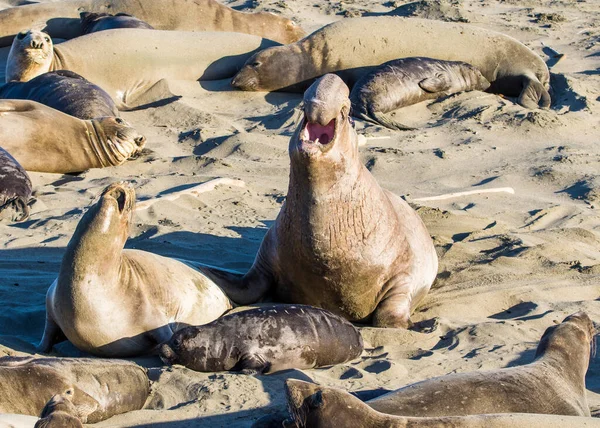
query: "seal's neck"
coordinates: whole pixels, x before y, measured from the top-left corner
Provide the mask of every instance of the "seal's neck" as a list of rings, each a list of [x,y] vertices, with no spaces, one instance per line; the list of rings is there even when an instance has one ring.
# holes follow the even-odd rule
[[[86,138],[95,158],[94,167],[101,167],[118,166],[124,161],[123,156],[116,149],[116,147],[112,140],[108,137],[101,124],[98,120],[92,119],[84,121],[86,130]]]

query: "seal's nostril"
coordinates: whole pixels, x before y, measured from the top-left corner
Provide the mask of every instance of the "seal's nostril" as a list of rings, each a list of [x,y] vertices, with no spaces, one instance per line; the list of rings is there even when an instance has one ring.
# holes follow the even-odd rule
[[[134,139],[135,143],[139,146],[145,143],[146,139],[145,136],[140,136]]]

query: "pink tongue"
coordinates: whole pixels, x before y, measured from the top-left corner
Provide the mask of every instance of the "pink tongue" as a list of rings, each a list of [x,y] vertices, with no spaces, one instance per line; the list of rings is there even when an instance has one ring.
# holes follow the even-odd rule
[[[320,144],[328,144],[333,138],[335,130],[335,119],[332,119],[327,125],[323,126],[317,123],[307,123],[306,128],[308,135],[308,139],[313,142],[319,139]]]

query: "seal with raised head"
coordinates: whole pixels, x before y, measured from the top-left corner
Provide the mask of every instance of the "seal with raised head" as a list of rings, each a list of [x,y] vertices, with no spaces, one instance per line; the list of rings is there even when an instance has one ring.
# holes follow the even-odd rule
[[[0,139],[2,146],[27,171],[58,173],[67,173],[80,172],[92,168],[98,168],[121,165],[129,158],[140,153],[145,144],[145,138],[120,117],[103,117],[90,120],[82,120],[33,101],[23,100],[0,100]]]
[[[183,365],[193,370],[205,372],[228,371],[252,371],[260,373],[269,373],[289,369],[307,369],[342,363],[359,357],[363,349],[362,337],[356,328],[345,319],[324,310],[304,305],[276,305],[252,309],[224,316],[209,324],[184,328],[175,333],[170,341],[160,346],[160,356],[165,363]]]
[[[463,61],[476,67],[491,84],[489,92],[518,97],[519,104],[527,108],[548,107],[550,103],[549,87],[550,77],[548,69],[542,58],[514,38],[489,30],[463,24],[423,19],[381,16],[346,19],[332,23],[293,44],[265,49],[249,59],[233,80],[232,84],[239,89],[257,91],[273,91],[301,85],[327,73],[338,73],[351,85],[372,68],[385,62],[400,58],[422,56],[442,60]]]
[[[11,221],[17,222],[26,220],[29,216],[29,202],[31,198],[32,190],[32,184],[28,175],[21,165],[7,152],[0,146],[0,219],[7,218]]]
[[[366,120],[393,129],[413,129],[389,117],[385,113],[429,99],[434,99],[464,91],[479,90],[484,91],[491,85],[478,69],[467,63],[458,61],[445,61],[422,57],[412,57],[393,60],[385,63],[363,77],[353,87],[350,96],[352,107],[352,116]]]
[[[430,379],[407,386],[369,401],[369,406],[382,413],[406,416],[446,416],[491,413],[534,413],[582,416],[589,416],[590,412],[586,397],[585,378],[590,358],[590,348],[595,332],[592,322],[585,313],[579,312],[565,318],[561,324],[548,328],[543,335],[538,346],[534,361],[526,365],[494,370],[452,374]]]
[[[335,388],[325,387],[295,379],[287,379],[285,385],[286,395],[288,406],[289,418],[279,425],[288,428],[332,428],[356,426],[363,428],[458,428],[528,428],[536,426],[542,426],[546,428],[559,428],[600,427],[600,422],[593,418],[552,414],[518,413],[494,414],[481,414],[462,416],[415,417],[390,415],[376,411],[349,393]]]
[[[131,15],[124,13],[118,13],[114,15],[106,13],[98,13],[82,12],[80,16],[81,17],[82,35],[100,31],[122,28],[155,29],[151,25]]]
[[[34,101],[75,117],[86,120],[103,117],[119,116],[118,110],[114,102],[106,91],[77,74],[67,70],[61,70],[42,74],[26,82],[9,82],[0,88],[0,99],[17,99]]]
[[[52,397],[45,406],[41,413],[41,418],[36,423],[34,428],[83,428],[83,425],[76,415],[78,414],[77,408],[69,398],[72,395],[69,390],[66,392],[61,394],[57,394]]]
[[[222,32],[188,32],[130,29],[118,29],[92,33],[54,46],[48,35],[39,31],[31,30],[20,33],[15,39],[9,53],[6,70],[6,81],[27,81],[46,72],[64,69],[72,71],[93,82],[108,93],[121,110],[134,107],[173,96],[165,88],[165,79],[184,80],[216,80],[232,77],[250,56],[259,50],[279,44],[253,35]]]
[[[242,277],[215,269],[209,270],[222,285],[232,300],[240,304],[253,303],[267,293],[273,293],[276,301],[317,306],[356,322],[370,322],[377,327],[408,327],[411,312],[427,293],[437,273],[437,256],[431,238],[417,213],[401,197],[381,188],[359,157],[357,135],[350,116],[349,89],[337,75],[329,74],[316,81],[304,94],[304,117],[289,144],[290,176],[287,197],[274,223],[265,235],[253,265],[247,274]]]
[[[131,362],[125,361],[82,358],[44,358],[22,357],[5,357],[0,359],[0,413],[16,413],[36,416],[40,415],[47,404],[52,407],[52,398],[57,394],[62,394],[69,399],[69,414],[84,423],[94,423],[125,412],[142,409],[150,393],[150,383],[145,369]]]
[[[219,31],[252,34],[282,43],[293,43],[307,34],[290,19],[270,12],[259,12],[247,13],[237,11],[215,0],[65,0],[54,2],[45,2],[0,10],[0,47],[9,46],[15,35],[25,28],[35,28],[42,29],[55,38],[70,39],[82,35],[80,20],[80,12],[111,13],[126,13],[148,23],[159,30],[196,31]]]
[[[46,299],[46,324],[44,334],[37,350],[48,353],[53,345],[66,336],[77,348],[95,355],[111,357],[124,357],[148,354],[159,344],[169,340],[174,332],[183,327],[211,322],[233,306],[220,288],[198,271],[180,261],[143,251],[123,248],[128,237],[130,225],[134,214],[135,191],[128,183],[119,182],[106,187],[95,204],[83,215],[66,249],[58,277],[49,288]]]

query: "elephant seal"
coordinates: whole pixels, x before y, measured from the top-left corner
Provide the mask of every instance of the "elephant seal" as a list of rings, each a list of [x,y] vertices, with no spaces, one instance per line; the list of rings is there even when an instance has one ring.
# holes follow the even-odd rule
[[[363,77],[353,87],[350,96],[353,116],[393,129],[413,129],[388,117],[385,113],[429,99],[433,99],[463,91],[479,90],[483,91],[489,88],[490,84],[480,71],[469,64],[458,61],[445,61],[422,57],[413,57],[394,60],[385,63]]]
[[[592,321],[585,313],[579,312],[565,318],[561,324],[548,328],[540,340],[534,361],[526,365],[495,370],[452,374],[422,381],[383,395],[368,402],[369,406],[382,413],[406,416],[447,416],[490,413],[533,413],[581,416],[590,416],[585,390],[585,375],[590,361],[590,346],[595,333]]]
[[[0,88],[0,99],[13,99],[30,100],[40,103],[69,115],[85,120],[103,117],[119,116],[118,109],[109,95],[101,88],[77,74],[67,70],[60,70],[42,74],[26,82],[9,82]]]
[[[135,191],[128,183],[120,182],[106,187],[95,204],[83,215],[66,249],[58,277],[49,288],[46,298],[46,324],[44,334],[37,350],[48,353],[54,344],[66,336],[77,348],[95,355],[110,357],[127,357],[150,353],[157,345],[169,340],[174,332],[186,326],[203,324],[212,321],[231,308],[231,304],[220,288],[196,270],[177,260],[138,250],[124,250],[134,212]]]
[[[0,146],[0,218],[10,217],[11,221],[19,222],[26,220],[29,216],[29,202],[31,198],[32,190],[32,184],[28,175],[21,165],[6,151]]]
[[[214,0],[118,0],[65,0],[67,1],[47,2],[10,8],[0,11],[0,47],[9,46],[16,34],[26,28],[43,29],[53,38],[70,39],[83,35],[80,20],[80,12],[111,13],[126,13],[148,23],[159,30],[196,31],[216,31],[246,33],[283,43],[293,43],[307,34],[290,19],[268,12],[245,13],[237,11]]]
[[[46,405],[42,411],[41,415],[41,419],[36,422],[34,428],[83,428],[83,425],[79,419],[75,416],[77,413],[77,408],[69,398],[69,389],[66,393],[54,395]]]
[[[120,165],[132,156],[139,154],[145,145],[146,139],[120,117],[105,117],[89,120],[78,119],[33,101],[23,100],[0,100],[0,140],[3,146],[25,170],[32,171],[56,173],[66,173],[79,172],[92,168],[99,168]]]
[[[164,79],[185,80],[216,80],[232,77],[255,51],[279,44],[253,35],[222,32],[188,32],[130,29],[117,29],[92,33],[54,46],[48,36],[40,31],[30,30],[19,34],[15,39],[9,53],[6,70],[6,81],[26,81],[46,72],[64,69],[72,71],[95,83],[109,94],[121,109],[130,108],[172,96],[163,89]]]
[[[120,28],[130,28],[155,29],[151,25],[137,18],[125,13],[118,13],[115,15],[104,13],[98,13],[82,12],[80,16],[82,29],[82,35],[89,34],[95,32]]]
[[[221,283],[232,300],[240,304],[255,302],[268,292],[273,293],[276,301],[317,306],[356,322],[370,322],[377,327],[408,327],[411,312],[427,293],[437,273],[437,256],[430,236],[416,212],[401,198],[381,188],[360,160],[356,133],[349,117],[350,104],[348,88],[338,76],[329,74],[316,81],[304,94],[304,118],[289,143],[290,175],[287,197],[274,223],[265,235],[253,265],[244,277],[212,269],[213,278]]]
[[[299,305],[277,305],[257,308],[224,316],[209,324],[184,328],[175,333],[168,343],[162,345],[160,349],[161,359],[168,364],[180,364],[195,371],[210,372],[233,370],[234,371],[253,371],[259,373],[269,373],[289,369],[307,369],[342,363],[359,357],[363,349],[362,337],[356,328],[346,320],[327,311],[309,306]]]
[[[46,405],[57,394],[63,394],[69,398],[69,413],[84,423],[95,423],[109,418],[114,415],[141,409],[150,394],[150,383],[145,369],[131,362],[111,360],[60,358],[5,357],[0,359],[0,413],[16,413],[37,416],[41,414]]]
[[[396,428],[527,428],[537,426],[542,426],[546,428],[559,428],[600,427],[600,422],[593,418],[547,414],[520,414],[516,413],[500,414],[482,414],[463,416],[415,417],[390,415],[376,411],[349,393],[338,389],[325,387],[294,379],[287,379],[285,385],[286,395],[290,417],[279,426],[306,428],[332,428],[352,426],[359,426],[363,428],[377,428],[381,427]]]
[[[293,44],[265,49],[249,59],[233,80],[232,85],[244,90],[259,91],[271,91],[280,90],[307,82],[326,73],[337,72],[349,83],[353,83],[373,67],[394,59],[418,56],[424,56],[441,60],[463,61],[476,67],[491,84],[489,92],[518,97],[518,103],[528,108],[547,107],[551,104],[548,92],[550,77],[548,68],[542,59],[519,41],[500,33],[468,25],[423,19],[381,16],[346,19],[332,23]]]

